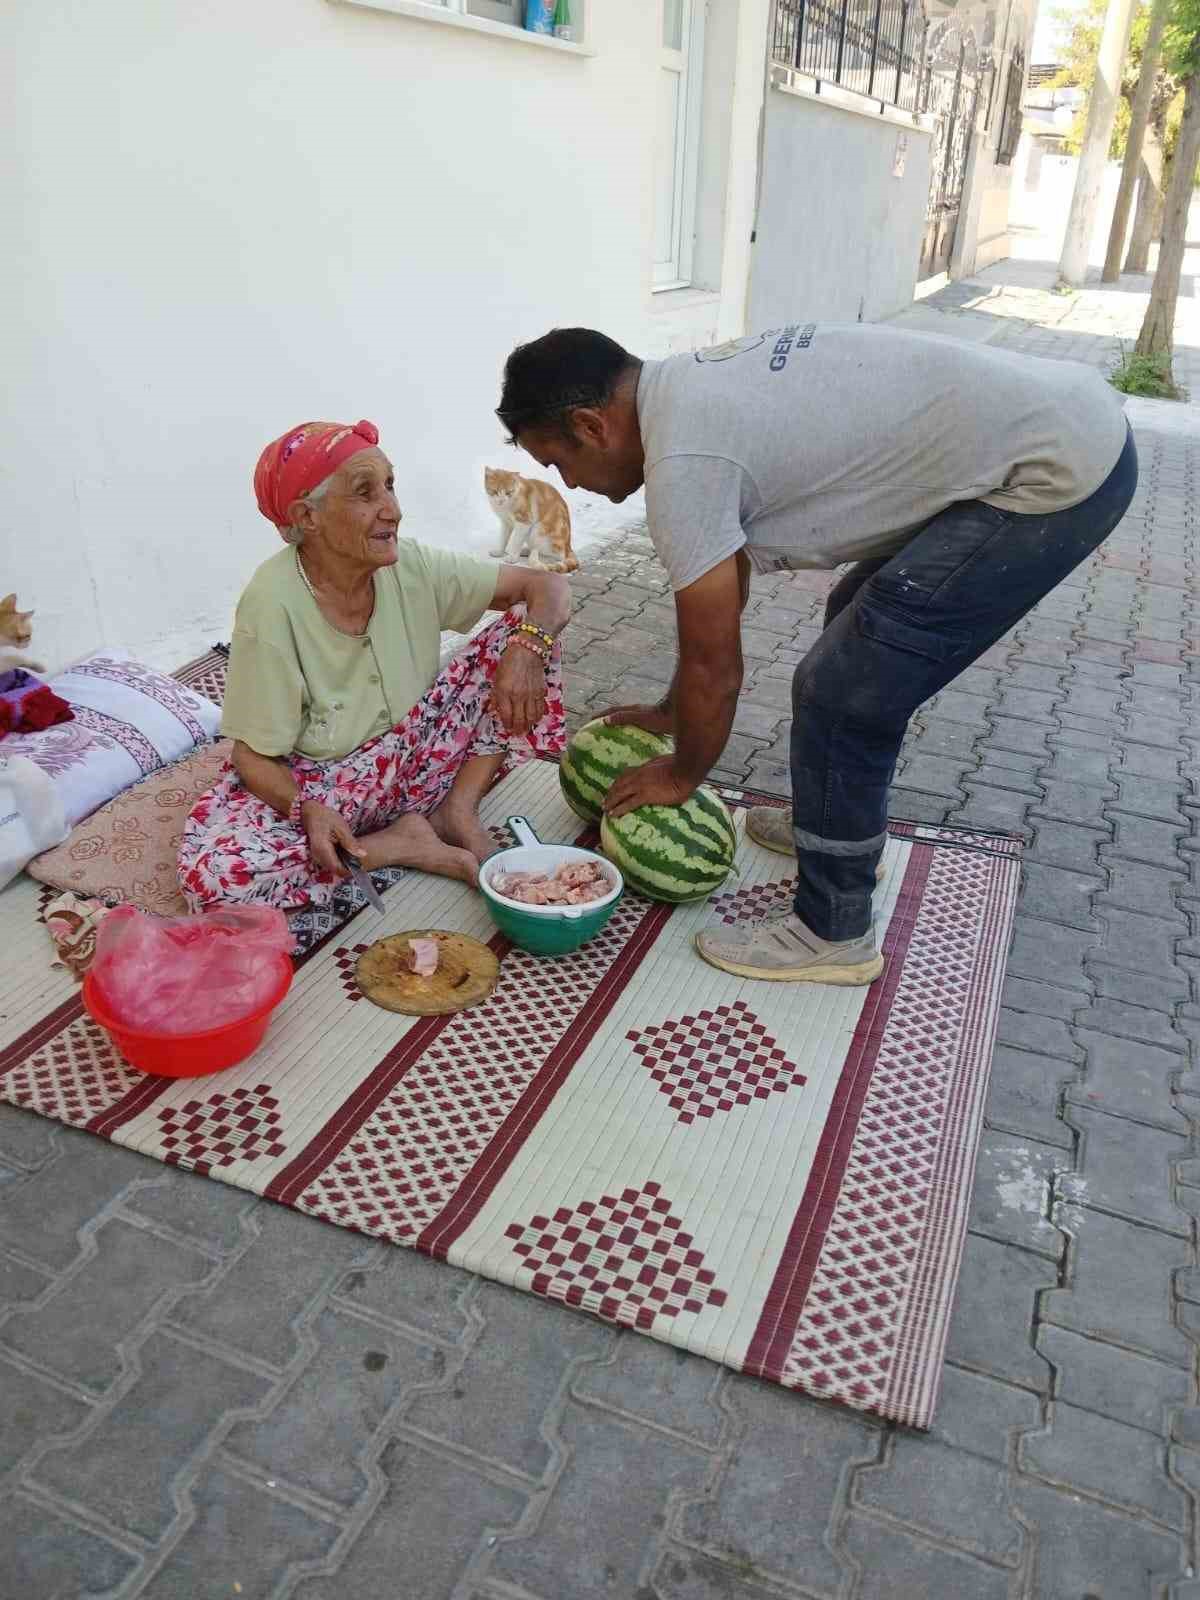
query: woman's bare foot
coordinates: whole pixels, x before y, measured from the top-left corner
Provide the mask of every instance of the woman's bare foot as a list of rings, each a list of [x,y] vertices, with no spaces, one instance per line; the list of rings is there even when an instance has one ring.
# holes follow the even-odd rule
[[[458,879],[477,888],[480,862],[472,851],[464,847],[457,847],[440,835],[425,817],[413,814],[401,817],[384,829],[359,839],[358,843],[364,852],[363,866],[368,870],[384,866],[401,866]]]
[[[445,844],[470,851],[476,860],[481,863],[500,848],[482,823],[474,806],[466,803],[454,803],[453,798],[449,797],[427,818],[433,829]]]

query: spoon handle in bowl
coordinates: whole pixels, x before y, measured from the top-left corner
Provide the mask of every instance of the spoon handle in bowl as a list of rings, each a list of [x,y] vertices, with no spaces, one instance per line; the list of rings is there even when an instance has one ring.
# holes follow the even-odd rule
[[[523,816],[511,816],[506,819],[506,825],[519,845],[526,846],[535,846],[541,844],[541,841],[527,818]]]

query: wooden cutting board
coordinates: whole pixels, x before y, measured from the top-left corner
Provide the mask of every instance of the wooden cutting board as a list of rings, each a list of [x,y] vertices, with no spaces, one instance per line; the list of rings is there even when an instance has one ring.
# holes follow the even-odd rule
[[[414,1016],[450,1014],[480,1003],[490,995],[498,980],[500,964],[496,955],[483,943],[459,933],[424,928],[391,935],[374,942],[359,958],[355,977],[361,993],[376,1005],[395,1012]],[[418,977],[408,967],[409,941],[415,938],[433,939],[440,945],[439,969],[430,977]]]

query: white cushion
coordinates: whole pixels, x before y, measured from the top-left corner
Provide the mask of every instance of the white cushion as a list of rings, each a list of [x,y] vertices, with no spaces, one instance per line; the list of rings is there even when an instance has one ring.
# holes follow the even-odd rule
[[[0,888],[17,875],[34,856],[63,841],[68,831],[61,802],[53,782],[44,772],[26,758],[0,753]]]
[[[72,706],[76,720],[37,733],[8,735],[3,742],[3,754],[26,756],[53,778],[68,822],[72,826],[135,783],[217,736],[221,709],[175,680],[137,662],[127,652],[111,649],[94,655],[50,679],[50,688]]]

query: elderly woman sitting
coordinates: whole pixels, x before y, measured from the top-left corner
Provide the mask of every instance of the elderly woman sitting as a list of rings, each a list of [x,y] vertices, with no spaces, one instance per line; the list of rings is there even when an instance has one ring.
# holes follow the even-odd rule
[[[570,616],[569,586],[562,577],[439,550],[396,537],[401,516],[389,463],[373,425],[311,422],[293,429],[264,450],[254,476],[258,505],[290,546],[260,566],[238,602],[221,730],[235,741],[230,765],[188,818],[179,857],[180,882],[192,910],[232,900],[292,908],[324,905],[345,873],[336,851],[343,847],[368,869],[400,864],[477,883],[479,863],[497,847],[478,818],[478,804],[496,777],[538,753],[557,753],[565,742],[559,656],[554,640]],[[508,613],[478,634],[439,672],[440,631],[468,631],[488,609]]]

